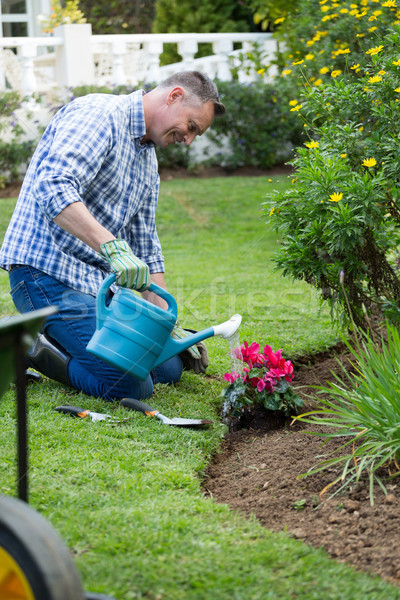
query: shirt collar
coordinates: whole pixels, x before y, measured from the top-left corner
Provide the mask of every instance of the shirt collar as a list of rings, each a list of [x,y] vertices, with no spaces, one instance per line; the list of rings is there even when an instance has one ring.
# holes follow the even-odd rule
[[[137,90],[131,94],[132,102],[131,101],[130,124],[130,130],[131,136],[133,140],[137,140],[139,144],[142,143],[140,141],[146,133],[146,128],[145,123],[143,103],[143,95],[146,93],[142,90]],[[140,145],[142,146],[143,147],[154,147],[154,143],[150,141]]]

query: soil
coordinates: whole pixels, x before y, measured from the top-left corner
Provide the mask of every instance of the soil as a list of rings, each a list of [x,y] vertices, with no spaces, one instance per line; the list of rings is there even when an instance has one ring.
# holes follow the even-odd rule
[[[253,514],[267,529],[278,532],[285,530],[288,534],[314,547],[323,548],[331,557],[363,571],[378,575],[394,584],[400,585],[400,477],[386,482],[387,496],[375,485],[374,506],[370,504],[368,482],[364,481],[348,486],[336,496],[331,495],[340,485],[321,493],[341,472],[340,467],[303,478],[298,478],[318,463],[320,455],[336,451],[342,442],[337,438],[322,446],[323,437],[311,435],[306,431],[322,432],[322,427],[285,419],[272,412],[260,408],[247,416],[225,439],[220,452],[216,455],[206,474],[204,492],[219,502],[229,504],[233,509],[248,515]],[[292,383],[298,394],[303,397],[305,404],[301,412],[315,407],[316,389],[310,386],[325,386],[328,381],[335,381],[333,374],[343,374],[339,361],[350,371],[349,356],[341,344],[332,350],[295,362],[295,378]]]
[[[259,409],[248,414],[226,437],[220,450],[206,472],[204,488],[206,494],[246,515],[253,514],[268,530],[286,532],[312,546],[324,548],[333,559],[353,565],[357,569],[378,575],[400,586],[400,477],[387,482],[387,496],[376,485],[374,494],[375,504],[371,506],[367,482],[363,481],[347,487],[334,497],[330,496],[335,487],[323,493],[324,488],[332,482],[340,472],[340,468],[332,468],[326,472],[299,478],[317,463],[320,455],[335,451],[343,443],[338,439],[330,441],[322,446],[323,437],[307,434],[311,426],[285,419],[273,412]],[[315,406],[316,387],[334,379],[333,373],[342,374],[340,362],[350,369],[349,357],[342,344],[328,351],[294,361],[295,375],[293,386],[305,402],[303,412]],[[161,180],[192,177],[263,176],[291,174],[290,166],[278,166],[269,171],[248,167],[231,171],[221,168],[202,169],[192,172],[176,169],[160,171]],[[17,182],[0,191],[0,198],[17,197],[21,184]],[[321,428],[312,425],[313,432],[322,432]]]

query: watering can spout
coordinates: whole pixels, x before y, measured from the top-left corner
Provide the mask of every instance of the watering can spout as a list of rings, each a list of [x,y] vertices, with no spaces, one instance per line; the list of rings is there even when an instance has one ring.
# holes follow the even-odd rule
[[[194,333],[188,336],[178,340],[176,340],[171,337],[167,340],[161,353],[156,362],[155,366],[157,366],[176,355],[179,354],[190,347],[208,338],[218,335],[225,339],[228,339],[234,335],[240,326],[242,318],[240,314],[235,314],[227,321],[221,324],[207,328],[199,332]]]

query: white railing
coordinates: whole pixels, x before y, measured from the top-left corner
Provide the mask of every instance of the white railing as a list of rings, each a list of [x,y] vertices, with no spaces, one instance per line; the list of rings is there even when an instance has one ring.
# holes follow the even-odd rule
[[[177,71],[198,68],[213,78],[229,81],[232,77],[232,67],[239,68],[239,81],[253,81],[256,75],[253,62],[242,60],[246,53],[254,51],[255,46],[265,62],[269,62],[276,51],[276,42],[269,33],[152,34],[92,35],[90,24],[62,26],[56,29],[54,37],[0,38],[0,90],[6,87],[19,89],[28,95],[38,92],[45,92],[53,88],[61,89],[79,85],[136,85],[140,83],[156,83]],[[182,62],[160,67],[160,57],[166,44],[176,43]],[[203,58],[195,59],[200,44],[211,44],[212,54]],[[11,48],[17,51],[11,54]]]

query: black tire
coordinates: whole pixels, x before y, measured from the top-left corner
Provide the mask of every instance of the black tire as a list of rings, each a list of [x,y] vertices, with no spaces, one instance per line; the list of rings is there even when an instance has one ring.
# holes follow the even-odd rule
[[[0,496],[0,600],[12,600],[17,597],[23,600],[85,600],[79,575],[69,552],[58,534],[44,518],[25,503],[15,498]],[[20,595],[15,594],[12,589],[17,589]]]

